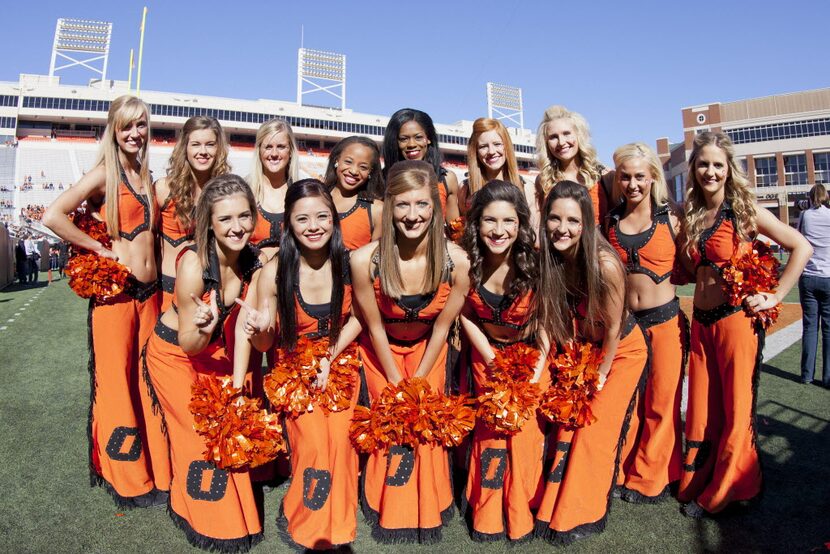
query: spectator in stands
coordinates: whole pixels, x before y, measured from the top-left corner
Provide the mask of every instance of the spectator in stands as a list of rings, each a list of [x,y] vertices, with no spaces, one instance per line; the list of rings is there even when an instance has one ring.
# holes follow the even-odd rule
[[[813,382],[816,362],[819,324],[822,331],[822,385],[830,389],[830,204],[826,188],[821,184],[814,185],[809,193],[810,207],[802,212],[798,228],[812,246],[814,251],[799,280],[799,294],[802,310],[803,335],[801,361],[801,382],[806,384]]]
[[[449,222],[459,217],[458,198],[458,181],[454,173],[443,168],[438,136],[431,118],[427,113],[419,110],[405,108],[393,113],[385,130],[383,146],[384,168],[384,179],[395,162],[403,160],[422,160],[431,164],[439,180],[439,196],[445,221]]]

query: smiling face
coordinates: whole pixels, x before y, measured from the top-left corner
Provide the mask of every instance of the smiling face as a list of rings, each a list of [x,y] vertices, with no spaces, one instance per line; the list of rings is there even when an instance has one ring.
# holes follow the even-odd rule
[[[195,174],[206,174],[211,170],[215,162],[218,148],[218,144],[216,135],[214,131],[210,129],[200,129],[190,133],[186,148],[186,154],[187,160]]]
[[[240,251],[248,242],[254,227],[253,214],[247,198],[244,194],[239,193],[224,197],[214,203],[211,210],[211,229],[220,248],[232,251]]]
[[[642,201],[649,198],[654,180],[648,161],[644,158],[630,158],[619,165],[616,169],[616,175],[619,180],[620,187],[620,191],[629,205],[637,205]]]
[[[572,122],[568,119],[556,119],[547,123],[545,128],[546,142],[549,154],[553,156],[563,164],[572,161],[578,154],[579,144],[575,128]]]
[[[574,257],[578,250],[583,227],[583,221],[581,209],[577,201],[571,198],[559,198],[552,203],[546,219],[546,230],[551,247],[567,257]]]
[[[149,127],[146,115],[142,116],[128,123],[116,131],[115,135],[116,141],[120,149],[126,154],[133,156],[137,155],[141,151],[145,144],[148,136]]]
[[[301,249],[316,251],[326,247],[331,239],[333,230],[333,214],[323,198],[318,196],[310,196],[299,200],[293,205],[289,219],[291,230]]]
[[[508,201],[498,200],[489,203],[482,211],[479,223],[479,237],[485,246],[492,254],[500,255],[509,253],[518,236],[519,218],[515,206]]]
[[[483,132],[478,138],[476,147],[478,160],[483,167],[486,168],[486,176],[488,180],[499,178],[503,167],[506,161],[504,141],[496,130]]]
[[[337,161],[336,172],[339,188],[344,191],[350,192],[358,189],[365,185],[371,173],[374,163],[374,156],[372,150],[368,147],[357,142],[346,147],[340,155]]]
[[[288,133],[283,131],[274,134],[264,140],[259,149],[259,154],[263,169],[263,173],[267,176],[275,176],[287,171],[288,166],[291,158],[290,141]]]
[[[729,170],[727,154],[719,147],[713,144],[709,144],[701,148],[695,161],[694,171],[697,184],[702,190],[707,197],[712,198],[723,194],[725,184],[729,176]]]
[[[434,208],[429,186],[424,186],[396,195],[393,199],[393,222],[397,232],[409,239],[417,239],[423,237],[431,226]]]
[[[425,160],[429,146],[431,143],[425,131],[421,125],[415,121],[411,120],[403,124],[400,129],[398,135],[398,146],[404,159],[411,160]]]

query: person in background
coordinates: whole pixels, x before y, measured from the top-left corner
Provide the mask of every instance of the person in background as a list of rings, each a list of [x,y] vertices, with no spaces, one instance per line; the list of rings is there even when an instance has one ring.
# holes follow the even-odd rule
[[[798,228],[813,248],[813,254],[808,261],[798,282],[800,303],[802,307],[803,332],[801,362],[801,382],[807,384],[812,382],[814,378],[818,341],[819,324],[822,332],[822,385],[826,388],[830,388],[830,202],[825,185],[817,184],[809,192],[810,207],[802,213]]]

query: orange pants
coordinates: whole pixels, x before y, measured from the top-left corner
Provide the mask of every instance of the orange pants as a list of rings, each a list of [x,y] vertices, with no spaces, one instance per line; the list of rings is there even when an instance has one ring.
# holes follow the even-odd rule
[[[760,493],[762,485],[761,469],[755,443],[755,391],[757,387],[764,335],[762,331],[756,334],[752,321],[739,309],[723,306],[712,310],[695,310],[691,333],[691,351],[689,363],[689,397],[686,418],[686,449],[678,497],[682,502],[696,501],[706,512],[719,513],[731,502],[752,499]]]
[[[510,437],[493,431],[481,424],[477,424],[473,435],[465,499],[467,503],[472,527],[471,534],[473,539],[479,541],[491,541],[506,537],[512,540],[519,540],[530,536],[534,531],[534,512],[540,503],[544,488],[543,471],[545,438],[544,433],[544,420],[535,418],[526,422],[518,433]],[[483,385],[487,378],[487,367],[477,350],[471,352],[472,371],[476,394],[481,394]],[[539,386],[543,390],[550,384],[550,374],[545,372]]]
[[[631,415],[635,411],[640,389],[644,386],[648,368],[648,349],[642,330],[635,324],[630,332],[620,340],[608,378],[602,390],[595,395],[591,402],[591,409],[597,420],[592,424],[572,431],[555,426],[549,433],[550,447],[555,449],[553,463],[547,475],[546,487],[537,515],[536,530],[538,535],[552,542],[567,543],[580,535],[604,530],[623,450],[623,445]]]
[[[662,306],[636,312],[635,317],[645,331],[651,348],[651,367],[644,396],[638,408],[639,437],[630,443],[635,447],[630,466],[625,468],[624,485],[627,490],[622,494],[627,501],[651,503],[667,498],[670,494],[669,484],[680,481],[682,450],[682,427],[680,412],[684,363],[684,352],[687,347],[688,324],[679,308],[679,301],[676,299]],[[638,427],[632,424],[630,428]]]
[[[177,333],[159,322],[145,349],[145,359],[154,392],[160,404],[170,442],[172,469],[169,512],[173,520],[185,533],[191,544],[208,550],[231,551],[247,550],[262,538],[262,527],[248,471],[242,470],[225,471],[204,460],[205,443],[194,429],[194,419],[188,405],[192,397],[191,387],[198,375],[222,376],[232,374],[232,363],[223,347],[213,344],[196,356],[188,356],[177,344]]]
[[[325,550],[353,542],[356,536],[358,493],[358,456],[349,438],[349,430],[358,395],[356,386],[352,407],[341,412],[327,414],[315,402],[314,410],[295,418],[285,418],[285,425],[291,450],[290,458],[292,479],[283,499],[278,523],[283,534],[287,533],[292,546],[299,545],[303,549]]]
[[[373,538],[384,543],[412,542],[429,543],[440,541],[442,525],[447,524],[453,513],[453,498],[447,449],[439,446],[421,445],[413,449],[407,446],[397,446],[370,454],[362,475],[362,508],[373,529]],[[389,382],[365,332],[358,341],[370,400],[376,398]],[[390,344],[392,353],[403,378],[413,377],[428,342],[428,337],[411,344]],[[444,391],[446,382],[447,345],[445,345],[426,378],[433,390]]]
[[[151,502],[156,490],[169,490],[170,473],[167,442],[161,430],[161,418],[153,413],[152,404],[146,387],[140,385],[139,368],[140,349],[150,336],[159,313],[159,300],[155,283],[144,284],[131,280],[125,292],[103,303],[90,302],[89,319],[91,402],[88,428],[91,484],[105,487],[121,507],[146,506]]]

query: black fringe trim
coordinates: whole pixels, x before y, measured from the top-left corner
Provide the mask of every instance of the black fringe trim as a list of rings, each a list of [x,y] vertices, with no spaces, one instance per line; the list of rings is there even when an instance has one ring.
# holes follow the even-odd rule
[[[196,532],[187,521],[175,512],[169,503],[166,511],[176,526],[184,532],[189,543],[194,546],[201,549],[212,552],[219,552],[232,554],[248,552],[253,547],[263,539],[263,532],[252,535],[248,535],[237,539],[218,539],[209,537]]]
[[[156,505],[155,501],[160,491],[155,488],[149,492],[135,497],[126,497],[119,494],[110,483],[106,481],[103,477],[93,472],[90,477],[91,487],[99,487],[105,490],[113,499],[116,505],[120,509],[128,509],[152,507]]]
[[[534,536],[542,539],[555,546],[566,546],[578,540],[604,531],[607,521],[607,511],[604,516],[596,522],[580,525],[568,531],[557,531],[549,527],[550,523],[541,520],[537,520],[535,525]]]
[[[87,427],[88,447],[88,465],[90,477],[90,487],[101,486],[104,481],[102,477],[98,475],[97,470],[93,461],[94,457],[94,442],[92,434],[93,420],[93,407],[95,403],[97,387],[97,383],[95,367],[95,358],[93,334],[92,326],[93,322],[93,312],[95,304],[94,300],[90,299],[88,309],[88,349],[89,355],[88,370],[90,381],[90,402],[89,406]]]
[[[661,492],[654,496],[647,496],[635,490],[624,487],[623,488],[621,495],[622,500],[630,503],[641,504],[658,504],[672,497],[672,485],[667,485]]]
[[[164,411],[159,401],[158,397],[151,379],[146,359],[146,355],[147,343],[142,348],[140,356],[142,368],[142,375],[149,396],[151,401],[152,412],[156,415],[160,415],[161,419],[161,430],[165,437],[169,439],[167,425]]]
[[[382,544],[403,544],[407,543],[430,544],[436,544],[442,540],[442,528],[448,525],[455,513],[455,505],[452,501],[449,507],[440,513],[441,525],[431,528],[386,529],[379,524],[380,514],[369,506],[365,493],[365,482],[366,474],[365,469],[361,474],[359,491],[360,505],[364,518],[372,530],[372,538]]]

